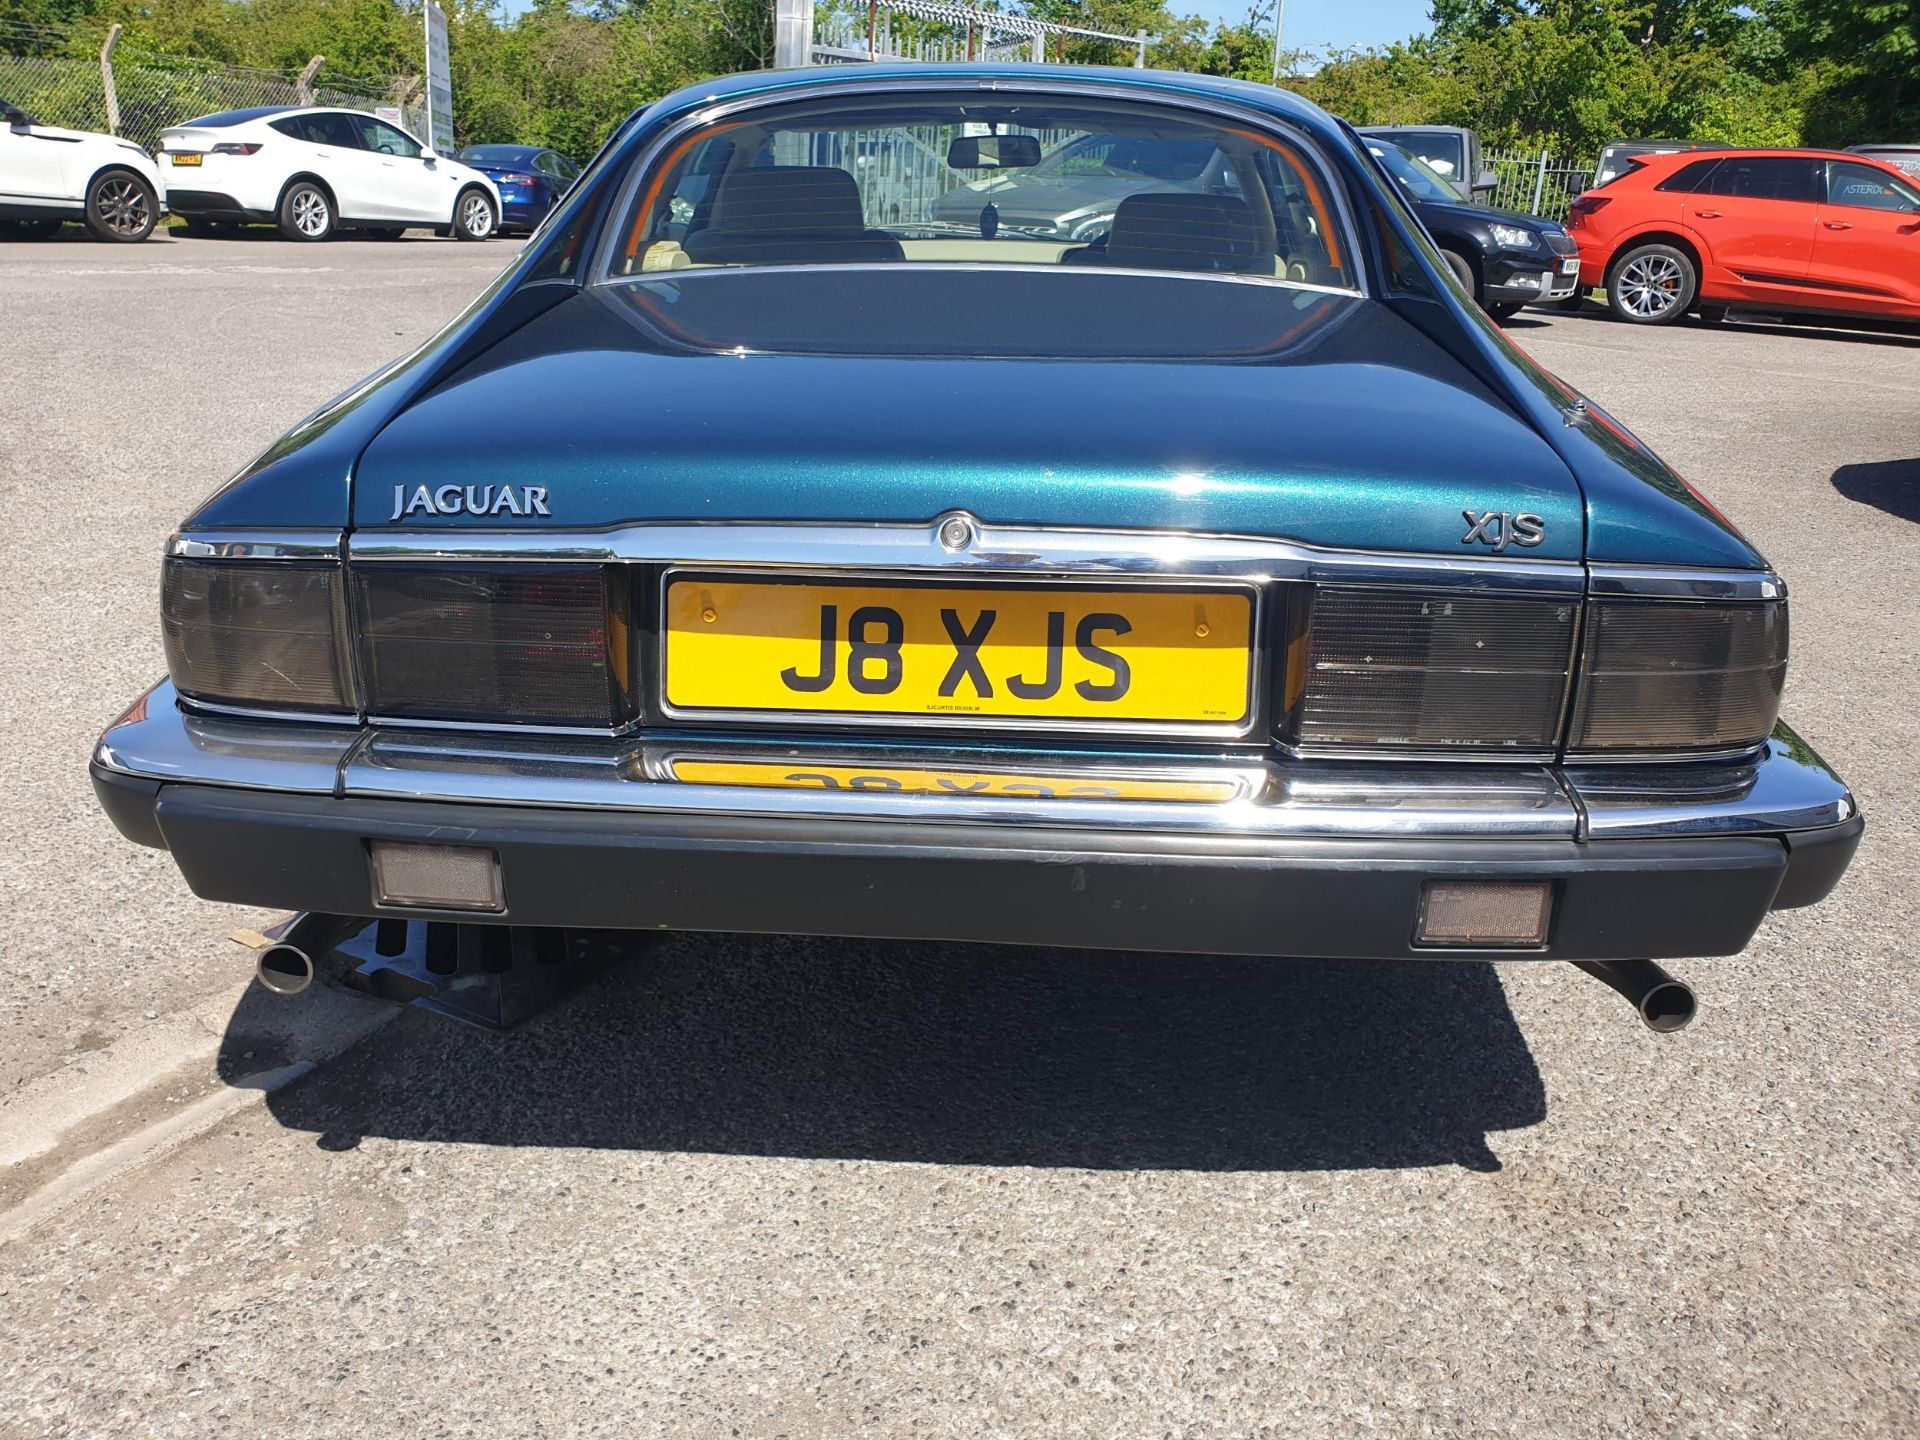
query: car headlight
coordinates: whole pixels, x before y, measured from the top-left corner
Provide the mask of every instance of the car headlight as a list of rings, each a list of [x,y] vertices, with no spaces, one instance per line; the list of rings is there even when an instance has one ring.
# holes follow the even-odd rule
[[[1505,248],[1518,249],[1529,249],[1536,248],[1538,243],[1535,232],[1525,228],[1495,223],[1491,228],[1491,233],[1498,244]]]

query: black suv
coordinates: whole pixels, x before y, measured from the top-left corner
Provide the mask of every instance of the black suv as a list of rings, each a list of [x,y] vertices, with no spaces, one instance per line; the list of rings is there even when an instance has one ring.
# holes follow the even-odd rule
[[[1576,244],[1561,224],[1527,214],[1465,203],[1445,177],[1403,148],[1373,135],[1364,135],[1363,144],[1415,211],[1464,287],[1489,314],[1504,319],[1530,303],[1560,302],[1578,295],[1579,257]]]

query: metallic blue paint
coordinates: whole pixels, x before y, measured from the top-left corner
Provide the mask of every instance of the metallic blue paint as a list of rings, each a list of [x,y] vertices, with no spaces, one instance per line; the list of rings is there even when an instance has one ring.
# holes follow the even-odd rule
[[[644,519],[923,521],[958,507],[992,522],[1270,535],[1331,547],[1463,553],[1464,509],[1537,512],[1546,519],[1544,544],[1515,556],[1579,559],[1582,497],[1557,455],[1461,366],[1382,306],[1344,297],[1328,302],[1344,358],[1272,364],[938,360],[896,360],[755,355],[693,358],[661,352],[592,293],[549,312],[398,416],[368,447],[355,480],[355,528],[382,528],[393,519],[396,488],[545,483],[556,525],[591,528]],[[474,524],[469,518],[413,515],[405,526]],[[502,448],[493,420],[513,413],[514,446]]]
[[[1525,554],[1573,556],[1583,497],[1585,554],[1594,561],[1736,567],[1764,563],[1736,531],[1636,440],[1531,361],[1454,290],[1423,232],[1367,161],[1348,127],[1296,97],[1253,83],[1152,71],[969,65],[871,66],[733,75],[672,94],[622,125],[537,237],[479,301],[420,351],[291,432],[189,520],[188,527],[346,524],[354,469],[358,524],[385,524],[395,484],[437,478],[547,483],[555,528],[650,514],[720,518],[922,518],[956,505],[1008,520],[1227,529],[1371,548],[1461,554],[1457,508],[1537,509],[1548,516],[1548,544]],[[1372,294],[1355,304],[1380,353],[1321,365],[1143,365],[666,356],[633,343],[586,341],[573,328],[593,296],[562,306],[545,327],[534,322],[578,285],[578,268],[553,281],[562,251],[589,255],[629,165],[667,125],[717,101],[859,83],[876,88],[933,81],[984,89],[1091,81],[1128,93],[1222,103],[1295,127],[1323,151],[1365,223]],[[552,441],[509,454],[474,431],[503,412],[555,414]],[[959,420],[973,402],[1009,415],[1005,428]],[[1415,332],[1429,342],[1413,362]],[[1405,283],[1387,286],[1392,261]]]

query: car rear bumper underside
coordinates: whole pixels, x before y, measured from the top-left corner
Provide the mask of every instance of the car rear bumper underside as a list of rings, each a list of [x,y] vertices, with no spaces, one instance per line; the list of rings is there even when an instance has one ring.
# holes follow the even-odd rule
[[[1816,903],[1833,888],[1857,846],[1863,823],[1848,788],[1784,725],[1756,758],[1708,764],[1583,766],[1313,762],[1246,756],[1018,754],[1021,774],[1106,780],[1119,769],[1166,778],[1232,776],[1233,798],[1204,802],[764,788],[677,780],[674,767],[691,756],[834,768],[1011,767],[1013,751],[938,752],[925,746],[778,745],[714,736],[602,740],[298,724],[187,713],[164,683],[102,737],[92,768],[97,792],[123,835],[168,849],[202,898],[300,910],[552,926],[818,934],[1340,958],[1602,959],[1730,954],[1742,949],[1769,910]],[[1554,893],[1547,943],[1527,949],[1417,946],[1413,927],[1430,880],[1546,880]],[[498,854],[506,909],[489,915],[378,904],[367,857],[372,840],[487,846]]]

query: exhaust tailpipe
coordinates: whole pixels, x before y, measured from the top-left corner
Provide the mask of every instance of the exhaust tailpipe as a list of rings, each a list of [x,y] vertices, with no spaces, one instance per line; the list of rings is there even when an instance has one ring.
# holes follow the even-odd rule
[[[370,923],[367,919],[305,912],[286,925],[275,940],[258,953],[255,978],[267,991],[282,996],[295,996],[309,988],[317,974],[317,962],[338,944]]]
[[[1688,984],[1672,976],[1654,961],[1643,960],[1576,961],[1577,967],[1609,986],[1632,1004],[1648,1028],[1659,1033],[1673,1033],[1685,1028],[1695,1017],[1697,1006],[1694,992]]]
[[[302,993],[311,985],[316,970],[311,958],[301,947],[283,942],[270,945],[260,952],[256,972],[257,981],[272,993],[283,996],[292,996]]]

